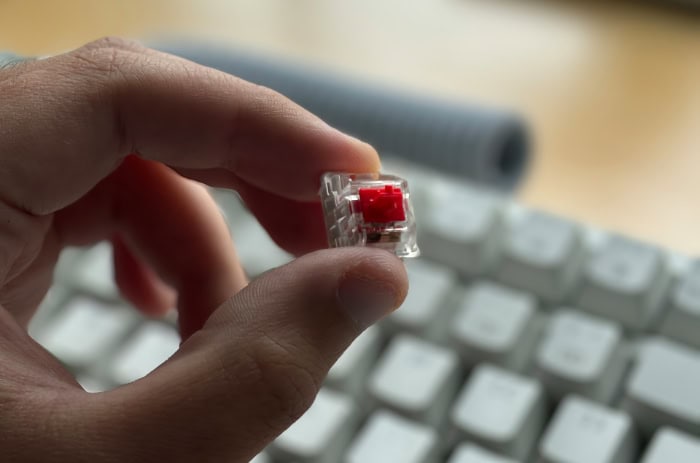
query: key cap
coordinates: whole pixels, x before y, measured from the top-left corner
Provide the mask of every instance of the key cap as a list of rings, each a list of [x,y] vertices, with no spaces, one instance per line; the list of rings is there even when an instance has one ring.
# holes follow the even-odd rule
[[[659,427],[667,425],[695,434],[700,434],[700,352],[659,337],[650,339],[640,345],[635,364],[629,377],[622,405],[634,418],[641,429],[649,436]]]
[[[490,266],[494,259],[502,222],[501,202],[496,196],[452,182],[441,182],[434,184],[427,199],[428,205],[422,215],[422,221],[418,223],[421,236],[421,251],[424,255],[456,269],[467,276],[482,272]]]
[[[29,335],[35,339],[40,336],[41,331],[51,324],[52,319],[57,315],[66,301],[68,296],[68,291],[62,285],[53,285],[48,291],[46,295],[29,322],[27,330]]]
[[[506,233],[501,260],[497,274],[499,281],[530,292],[549,302],[559,301],[571,289],[583,249],[578,231],[573,223],[541,212],[529,211],[514,218]]]
[[[528,294],[499,285],[480,280],[469,287],[454,319],[451,325],[450,336],[454,346],[461,354],[464,361],[471,366],[483,361],[495,363],[514,370],[521,370],[530,359],[537,337],[537,324],[535,318],[535,300]]]
[[[558,400],[568,393],[576,393],[604,403],[609,402],[617,391],[625,371],[626,361],[622,348],[622,337],[620,328],[613,323],[584,313],[571,310],[561,310],[553,315],[537,355],[536,366],[537,374],[553,397]]]
[[[82,368],[101,358],[112,346],[122,338],[133,325],[135,321],[134,315],[124,307],[107,304],[87,297],[77,297],[67,302],[66,306],[52,322],[51,326],[44,330],[37,336],[36,340],[63,362],[74,368]]]
[[[487,364],[482,364],[476,367],[456,402],[451,415],[453,426],[462,439],[474,441],[494,451],[516,459],[524,460],[529,454],[544,424],[545,416],[544,394],[539,383],[533,380]]]
[[[595,314],[617,321],[629,330],[636,331],[646,328],[658,312],[660,300],[667,282],[667,273],[661,253],[656,249],[645,244],[620,237],[612,237],[593,254],[584,272],[584,281],[579,300],[579,306]]]
[[[473,444],[461,444],[455,451],[447,463],[518,463],[517,461],[498,455]]]
[[[459,360],[454,352],[408,335],[399,335],[392,340],[369,379],[368,389],[372,397],[379,402],[408,416],[436,426],[440,423],[451,399],[458,386],[459,370]]]
[[[344,451],[350,440],[358,417],[355,405],[349,397],[326,389],[321,389],[309,410],[290,427],[275,440],[270,449],[271,455],[283,461],[293,461],[301,463],[334,463],[339,461],[341,452]]]
[[[139,329],[126,343],[124,347],[116,354],[112,366],[112,376],[117,383],[124,384],[132,382],[145,376],[175,353],[179,347],[180,337],[173,328],[162,323],[147,320]]]
[[[374,413],[352,443],[344,460],[345,463],[386,463],[390,462],[411,463],[436,463],[436,456],[438,443],[435,431],[427,427],[398,416],[392,413],[380,410]]]
[[[631,420],[626,414],[576,396],[567,396],[560,404],[544,435],[539,448],[539,462],[544,463],[633,463],[635,454],[635,439]]]
[[[660,330],[662,334],[666,335],[679,341],[688,344],[692,347],[700,349],[700,261],[696,261],[692,267],[685,273],[673,289],[670,295],[667,313]]]
[[[381,340],[378,326],[371,326],[358,336],[355,340],[340,357],[329,371],[326,380],[326,385],[333,388],[347,393],[356,397],[361,393],[366,379],[371,368],[372,367],[381,347]]]
[[[73,267],[73,285],[81,290],[98,297],[108,299],[115,299],[119,297],[119,291],[115,283],[114,276],[112,249],[111,244],[105,241],[94,246],[87,251],[76,261]]]
[[[663,428],[656,432],[640,463],[695,463],[700,462],[700,439],[672,428]]]
[[[409,281],[409,292],[404,302],[399,309],[392,313],[385,325],[391,332],[402,331],[409,331],[425,338],[435,337],[442,329],[446,323],[450,314],[445,299],[449,290],[456,284],[456,275],[448,268],[423,260],[412,260],[406,264]]]
[[[262,226],[255,220],[248,220],[241,223],[235,223],[233,227],[233,235],[236,245],[236,249],[239,258],[246,272],[252,276],[256,276],[272,268],[280,266],[292,260],[291,255],[277,246],[269,236]]]

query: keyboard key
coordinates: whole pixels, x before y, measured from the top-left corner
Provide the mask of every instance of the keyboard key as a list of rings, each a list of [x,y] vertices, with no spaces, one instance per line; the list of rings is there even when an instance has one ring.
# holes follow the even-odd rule
[[[539,212],[532,211],[514,219],[507,230],[497,277],[503,282],[531,292],[543,299],[551,302],[561,300],[572,286],[583,249],[578,231],[574,224],[556,217]]]
[[[435,431],[430,428],[408,420],[385,411],[379,411],[371,416],[352,444],[345,458],[344,463],[386,463],[390,462],[411,463],[436,463],[436,456],[438,443]]]
[[[492,362],[514,370],[521,370],[530,359],[537,337],[537,324],[535,318],[535,300],[528,294],[499,285],[483,281],[475,283],[469,287],[454,319],[451,325],[450,337],[466,363],[471,366],[481,362]]]
[[[627,329],[637,331],[647,327],[658,311],[660,299],[666,286],[667,274],[662,255],[658,250],[648,245],[620,237],[612,237],[594,253],[584,272],[584,282],[579,299],[579,305],[590,312],[619,322]]]
[[[129,339],[124,347],[117,353],[112,366],[112,376],[117,383],[124,384],[137,380],[145,376],[175,353],[179,347],[180,337],[173,327],[154,321],[148,321],[141,326],[134,336]]]
[[[418,223],[421,240],[421,251],[425,256],[455,268],[462,273],[469,275],[482,272],[489,267],[494,259],[502,222],[501,203],[496,196],[453,182],[435,183],[428,199],[428,205],[422,213],[422,221]]]
[[[326,380],[326,385],[335,389],[343,391],[354,396],[358,396],[361,392],[366,378],[377,357],[381,347],[381,338],[378,326],[371,326],[358,336],[355,340],[340,357],[329,371]]]
[[[108,299],[115,299],[119,297],[119,292],[114,279],[114,273],[112,251],[111,243],[104,241],[94,246],[87,251],[76,261],[72,271],[73,275],[72,284],[79,289],[97,297]]]
[[[349,397],[326,389],[321,389],[309,410],[290,427],[275,440],[270,449],[271,454],[284,461],[293,461],[301,463],[331,463],[339,461],[341,454],[351,439],[355,423],[358,417],[355,406]]]
[[[62,361],[74,368],[81,368],[101,359],[103,355],[131,329],[135,321],[135,315],[124,307],[112,305],[84,297],[77,297],[67,302],[66,306],[53,320],[51,325],[37,335],[37,341]]]
[[[51,325],[52,319],[65,303],[68,296],[68,291],[63,287],[59,285],[55,285],[50,288],[29,322],[27,329],[29,335],[35,339],[39,336],[42,330]]]
[[[292,260],[293,256],[276,245],[262,226],[255,220],[243,220],[245,221],[233,223],[233,237],[235,244],[237,253],[243,267],[249,275],[256,276],[272,268],[280,266]]]
[[[576,393],[601,402],[609,402],[617,391],[623,376],[626,364],[621,345],[622,339],[620,329],[614,323],[572,310],[561,310],[553,315],[538,352],[536,362],[537,374],[553,397],[559,399],[568,393]]]
[[[673,426],[696,435],[700,433],[700,352],[661,338],[652,338],[643,343],[640,347],[636,361],[628,381],[622,405],[630,413],[643,431],[648,435],[661,426]]]
[[[546,463],[633,463],[636,449],[631,419],[626,414],[575,396],[569,396],[562,401],[548,427],[541,442],[539,452],[540,457],[539,462]]]
[[[461,444],[455,451],[447,463],[518,463],[517,461],[498,455],[473,444]]]
[[[671,293],[668,310],[665,318],[661,327],[661,333],[696,348],[700,349],[700,261],[696,261],[689,271],[683,275]]]
[[[406,267],[409,279],[409,292],[404,302],[399,309],[392,313],[388,318],[385,325],[390,331],[409,331],[425,338],[433,337],[441,332],[449,317],[448,305],[445,300],[448,292],[456,283],[456,276],[453,271],[448,268],[423,260],[412,260],[406,263]]]
[[[399,335],[390,343],[369,379],[369,392],[375,400],[408,416],[428,423],[435,426],[439,424],[458,386],[459,376],[459,360],[455,352],[407,335]]]
[[[529,454],[544,424],[545,416],[544,394],[539,383],[533,380],[487,364],[483,364],[476,367],[459,397],[452,412],[452,421],[461,438],[474,441],[494,451],[516,459],[524,460]]]
[[[663,428],[656,432],[643,457],[640,463],[695,463],[700,462],[700,439],[682,432],[676,430],[672,428]]]

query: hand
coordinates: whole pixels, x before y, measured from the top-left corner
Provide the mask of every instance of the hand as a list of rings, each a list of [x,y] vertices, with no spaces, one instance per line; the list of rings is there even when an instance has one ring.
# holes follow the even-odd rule
[[[379,159],[372,148],[335,130],[280,95],[225,74],[130,43],[104,39],[62,56],[20,64],[0,72],[0,460],[11,462],[221,462],[246,462],[308,408],[330,366],[361,330],[398,306],[406,294],[406,275],[400,261],[386,252],[361,248],[313,251],[326,245],[316,193],[323,171],[378,171]],[[96,242],[105,238],[113,241],[116,279],[123,295],[142,311],[156,316],[176,304],[184,343],[173,357],[144,379],[103,394],[86,394],[59,362],[26,335],[27,323],[50,284],[56,257],[63,246]],[[189,179],[237,190],[277,243],[294,254],[309,253],[248,283],[237,259],[227,228],[205,188]]]

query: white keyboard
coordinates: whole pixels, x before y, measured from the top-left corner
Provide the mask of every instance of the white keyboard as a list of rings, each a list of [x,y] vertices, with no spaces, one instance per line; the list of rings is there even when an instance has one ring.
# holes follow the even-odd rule
[[[700,262],[633,239],[597,230],[542,212],[529,210],[496,193],[385,160],[385,171],[406,176],[412,189],[423,257],[407,262],[411,288],[404,305],[387,319],[364,332],[336,363],[311,409],[255,459],[254,463],[700,463]],[[62,360],[89,392],[107,390],[145,375],[176,351],[179,341],[173,318],[147,320],[128,308],[119,298],[112,280],[109,248],[104,243],[87,250],[69,250],[62,256],[54,286],[30,326],[30,334]],[[277,248],[231,192],[213,191],[226,217],[235,218],[234,232],[239,248],[244,265],[253,276],[292,258]]]

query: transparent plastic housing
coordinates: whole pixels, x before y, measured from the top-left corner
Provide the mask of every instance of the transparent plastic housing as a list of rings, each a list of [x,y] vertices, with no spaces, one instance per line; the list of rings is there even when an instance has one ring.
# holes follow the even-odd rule
[[[380,174],[325,173],[322,177],[320,193],[330,247],[367,246],[385,249],[401,257],[416,257],[420,254],[417,243],[415,219],[406,180],[396,176]]]

